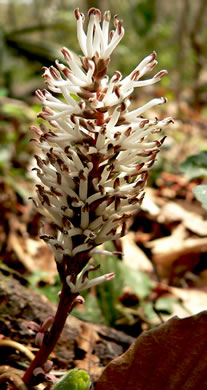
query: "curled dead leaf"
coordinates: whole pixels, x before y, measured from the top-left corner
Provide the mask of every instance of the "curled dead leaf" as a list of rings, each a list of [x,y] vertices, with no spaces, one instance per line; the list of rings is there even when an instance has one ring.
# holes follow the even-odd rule
[[[206,352],[207,346],[207,310],[195,316],[182,319],[175,317],[158,327],[142,333],[126,352],[119,357],[110,362],[97,382],[94,390],[167,390],[202,390],[207,389],[207,356]]]

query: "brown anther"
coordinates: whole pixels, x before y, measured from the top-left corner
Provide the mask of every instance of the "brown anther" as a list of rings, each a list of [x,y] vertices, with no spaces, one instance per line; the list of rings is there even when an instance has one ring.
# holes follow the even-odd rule
[[[94,123],[93,122],[89,120],[88,122],[87,120],[87,127],[94,129],[95,129]]]
[[[45,120],[47,120],[47,115],[45,113],[41,112],[37,114],[37,118],[41,118]]]
[[[115,210],[116,212],[119,208],[121,203],[120,198],[116,197],[115,198]]]
[[[114,148],[114,153],[116,154],[121,150],[126,150],[122,147],[120,146],[122,145],[115,145]]]
[[[51,192],[55,194],[57,196],[62,196],[62,193],[57,191],[56,188],[55,188],[51,186],[50,188]]]
[[[139,128],[144,128],[145,125],[149,123],[149,120],[147,119],[143,120],[142,120],[139,125]]]
[[[61,158],[57,158],[57,162],[60,168],[62,169],[63,164],[64,166],[64,162]]]
[[[57,137],[55,136],[57,136],[53,131],[49,130],[47,136]]]
[[[64,249],[60,244],[56,243],[57,244],[54,244],[55,249],[58,250],[64,250]]]
[[[98,188],[102,196],[103,194],[104,196],[104,187],[101,185],[99,185]]]
[[[111,197],[110,197],[106,199],[107,203],[108,206],[114,202],[115,201],[115,197],[113,196]]]
[[[61,65],[57,59],[55,62],[57,68],[58,68],[68,79],[71,72],[65,65],[62,64]],[[67,61],[66,58],[65,60]]]
[[[48,131],[48,129],[45,124],[41,123],[40,124],[40,129],[41,129],[43,133],[47,133]]]
[[[129,127],[125,130],[124,135],[127,137],[131,134],[132,128],[133,127]]]
[[[100,269],[100,268],[101,267],[99,263],[97,266],[91,266],[91,268],[86,270],[83,275],[82,278],[82,282],[86,281],[84,280],[87,279],[88,279],[89,272],[92,272],[97,270]]]
[[[120,138],[121,132],[120,133],[119,131],[114,134],[114,139],[116,139]],[[119,145],[119,147],[120,147],[120,146]]]
[[[122,75],[121,74],[119,71],[115,71],[114,74],[113,78],[115,76],[116,76],[113,81],[114,82],[115,82],[119,81]]]
[[[116,233],[116,229],[112,228],[106,235],[108,236],[109,235],[115,235]]]
[[[58,172],[56,172],[57,179],[57,183],[60,185],[61,185],[62,179],[61,174]]]
[[[64,152],[67,154],[71,154],[69,150],[70,150],[71,146],[69,145],[68,145],[64,148]]]
[[[49,107],[43,106],[42,111],[43,113],[52,114],[53,114],[53,112]]]
[[[113,29],[111,32],[110,30],[109,37],[111,41],[113,37],[115,32]]]
[[[75,18],[78,20],[80,19],[81,15],[79,11],[79,8],[76,8],[74,11]]]
[[[153,77],[154,79],[161,78],[168,73],[167,70],[162,70],[159,72]]]
[[[120,90],[119,86],[115,86],[113,90],[114,93],[115,91],[115,93],[118,98],[120,98],[121,94],[120,95]]]
[[[157,64],[157,61],[156,60],[152,62],[149,64],[149,71],[152,71]]]
[[[78,177],[80,177],[78,178],[85,181],[86,179],[86,177],[84,175],[84,171],[82,170],[80,170],[79,173]]]
[[[48,196],[45,194],[41,197],[43,197],[42,204],[43,206],[44,204],[45,202],[50,208],[51,206],[50,201]]]
[[[38,205],[33,197],[29,197],[28,199],[33,201],[34,206],[37,208],[38,208]]]
[[[41,168],[43,168],[44,164],[42,159],[37,155],[34,155],[35,158],[38,166]]]
[[[151,58],[150,62],[154,61],[156,59],[157,55],[157,54],[154,50],[151,54]]]
[[[131,80],[134,81],[138,81],[140,76],[140,74],[139,70],[135,70],[134,73],[133,71],[130,77]]]
[[[79,199],[75,197],[71,197],[71,201],[75,203],[79,203]]]
[[[58,70],[53,66],[52,67],[51,65],[49,69],[52,76],[55,80],[59,80],[60,78],[60,74]]]
[[[142,194],[139,199],[139,204],[141,205],[143,201],[145,194],[146,193],[142,193]]]
[[[77,93],[77,94],[81,99],[88,100],[95,97],[95,94],[87,90],[82,89],[82,91]]]
[[[70,218],[64,215],[62,218],[62,223],[64,227],[71,227],[71,223]]]
[[[40,238],[41,239],[45,241],[46,242],[48,242],[49,241],[51,237],[45,234],[43,235],[41,235]]]
[[[113,188],[116,189],[120,186],[120,179],[118,178],[116,178],[113,185]]]
[[[119,35],[121,35],[122,31],[122,27],[123,21],[121,20],[119,20],[117,26],[116,27]]]
[[[124,181],[125,180],[127,184],[130,184],[131,180],[129,175],[127,175],[124,177]]]
[[[41,90],[39,90],[39,89],[35,91],[35,93],[39,100],[42,101],[45,99],[44,95]]]
[[[56,163],[56,159],[52,154],[48,153],[46,154],[51,164],[54,165]]]
[[[64,58],[66,61],[70,61],[72,58],[69,50],[65,47],[64,46],[61,50],[62,54],[63,54]]]
[[[102,17],[101,11],[98,9],[94,8],[90,8],[88,12],[88,18],[92,17],[91,16],[91,15],[98,16],[98,20],[100,24]]]
[[[90,8],[88,12],[88,17],[89,19],[91,15],[94,15],[95,17],[96,13],[96,8]]]
[[[144,162],[137,164],[136,167],[137,171],[141,170],[145,164]]]
[[[113,19],[114,27],[117,28],[119,20],[118,21],[118,16],[119,15],[115,14]]]
[[[39,193],[41,197],[45,194],[44,189],[44,187],[38,184],[36,186]]]
[[[83,207],[82,206],[82,211],[85,212],[89,212],[89,207],[88,203],[85,203]]]
[[[31,138],[30,137],[29,142],[36,142],[37,144],[41,143],[35,138]]]
[[[126,222],[124,222],[122,226],[121,232],[120,236],[121,235],[122,238],[126,233],[126,231],[127,225],[126,227]]]
[[[68,173],[69,171],[69,169],[66,164],[63,164],[62,168],[61,169],[62,171]]]
[[[124,113],[122,112],[126,111],[127,106],[125,101],[123,101],[120,106],[120,112]]]
[[[131,204],[133,205],[139,203],[139,199],[137,198],[132,198],[128,199],[128,204],[132,205]]]

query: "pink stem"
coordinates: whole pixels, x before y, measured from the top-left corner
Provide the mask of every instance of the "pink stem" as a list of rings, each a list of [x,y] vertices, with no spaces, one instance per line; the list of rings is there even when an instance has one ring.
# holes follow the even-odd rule
[[[71,293],[70,289],[66,283],[64,283],[61,291],[59,304],[57,310],[52,326],[48,334],[45,335],[43,342],[36,356],[27,370],[23,378],[23,382],[28,386],[36,385],[40,382],[40,378],[34,376],[33,373],[34,369],[38,367],[42,367],[47,361],[49,356],[53,350],[58,340],[63,329],[68,315],[72,309],[75,298],[79,295],[76,293]]]

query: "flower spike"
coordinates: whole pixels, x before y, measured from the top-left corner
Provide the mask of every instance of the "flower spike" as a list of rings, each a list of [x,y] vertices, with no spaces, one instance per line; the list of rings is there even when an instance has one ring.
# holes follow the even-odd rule
[[[114,240],[123,236],[127,230],[126,220],[138,211],[144,196],[144,190],[150,169],[164,140],[154,140],[151,136],[173,121],[171,118],[159,119],[149,119],[142,116],[148,109],[167,102],[165,98],[156,98],[135,109],[130,109],[131,102],[129,98],[135,88],[150,85],[160,81],[167,72],[163,69],[149,79],[141,79],[157,65],[156,55],[155,51],[141,61],[129,75],[124,78],[118,70],[111,78],[106,75],[111,54],[124,35],[123,22],[114,16],[114,30],[110,31],[111,14],[107,10],[102,17],[101,10],[92,7],[88,13],[88,25],[84,27],[85,17],[78,8],[74,12],[77,23],[77,33],[79,44],[83,54],[78,62],[76,56],[66,48],[62,49],[64,64],[56,61],[55,65],[43,69],[43,74],[48,90],[35,92],[44,107],[38,116],[48,122],[47,126],[42,123],[39,130],[33,126],[33,130],[36,136],[36,145],[40,150],[40,155],[35,156],[37,165],[34,169],[38,177],[37,196],[32,199],[37,209],[44,215],[50,217],[57,232],[50,236],[42,232],[41,236],[51,249],[54,254],[62,281],[66,281],[72,293],[76,294],[84,289],[110,279],[115,275],[109,274],[89,280],[87,273],[91,267],[85,269],[91,254],[96,252],[96,247],[108,240]]]

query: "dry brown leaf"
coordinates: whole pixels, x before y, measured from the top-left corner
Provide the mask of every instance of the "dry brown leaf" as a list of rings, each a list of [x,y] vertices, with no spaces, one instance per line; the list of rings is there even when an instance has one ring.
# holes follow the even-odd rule
[[[148,258],[142,250],[136,245],[135,240],[135,233],[131,232],[128,233],[128,234],[121,239],[122,245],[123,259],[124,263],[128,265],[129,268],[136,270],[147,272],[153,272],[153,268],[152,264]]]
[[[200,253],[205,253],[207,250],[207,237],[203,238],[199,238],[191,237],[187,238],[187,233],[183,224],[179,224],[173,231],[171,235],[166,237],[157,239],[147,243],[146,247],[152,248],[152,258],[153,262],[157,265],[157,269],[160,277],[164,278],[168,278],[172,270],[173,263],[177,262],[175,265],[179,271],[177,272],[185,273],[185,271],[193,269],[199,260]]]
[[[169,287],[169,291],[176,297],[182,300],[182,303],[184,307],[186,310],[184,310],[183,309],[183,314],[182,316],[179,312],[179,316],[185,317],[186,316],[186,312],[187,309],[188,313],[193,315],[198,314],[198,313],[207,309],[207,292],[198,289],[188,288],[182,288]],[[178,312],[175,313],[178,314]]]
[[[97,333],[90,325],[86,323],[82,323],[81,326],[81,330],[80,334],[77,338],[76,341],[78,349],[82,350],[86,355],[90,355],[92,352],[94,348],[94,343],[95,345],[96,341],[100,339],[100,338]]]
[[[142,210],[147,212],[151,215],[153,216],[157,216],[158,215],[160,211],[160,207],[158,206],[156,202],[155,191],[151,188],[146,188],[145,193],[144,199],[143,199],[141,207]]]
[[[110,362],[97,382],[94,390],[179,390],[202,390],[207,389],[207,356],[206,352],[207,346],[207,312],[203,312],[195,316],[182,319],[175,317],[156,328],[142,333],[124,354]]]
[[[182,206],[177,203],[173,202],[168,202],[163,206],[161,210],[158,218],[158,222],[163,223],[167,221],[182,221],[185,227],[198,235],[203,236],[207,236],[207,221],[204,220],[201,215],[194,213],[196,212],[189,211]]]
[[[90,372],[97,378],[101,373],[103,369],[103,368],[100,367],[100,360],[93,352],[95,344],[100,338],[98,334],[94,328],[89,324],[85,323],[81,323],[81,329],[80,334],[76,339],[77,348],[81,354],[83,358],[80,360],[75,360],[74,362],[77,368],[87,370],[90,374]]]
[[[153,248],[153,251],[152,249],[154,255],[161,255],[167,252],[170,256],[171,251],[176,252],[182,250],[183,244],[184,241],[187,236],[186,230],[183,224],[179,224],[172,232],[173,233],[169,236],[156,239],[145,244],[145,246],[149,248]]]
[[[45,271],[54,276],[57,272],[55,262],[52,254],[50,250],[45,243],[41,240],[35,240],[28,237],[25,233],[23,237],[19,235],[15,232],[10,232],[8,240],[8,247],[14,251],[19,261],[24,265],[25,269],[29,271],[29,272],[33,272],[37,270]]]

